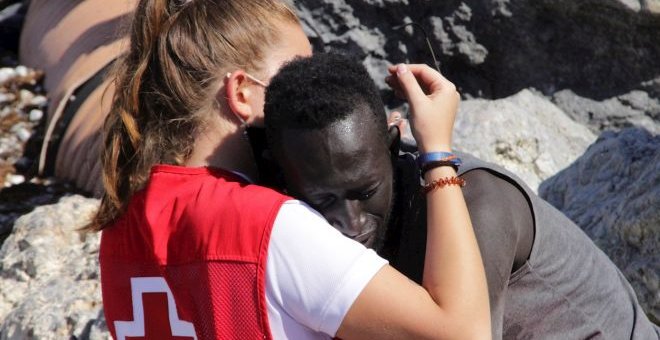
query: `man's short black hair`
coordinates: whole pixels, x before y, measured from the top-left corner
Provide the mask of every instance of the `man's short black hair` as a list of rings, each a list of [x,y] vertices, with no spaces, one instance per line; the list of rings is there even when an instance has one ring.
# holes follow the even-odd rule
[[[374,121],[373,129],[378,129],[385,142],[387,127],[384,106],[375,84],[362,64],[355,59],[345,55],[326,53],[317,53],[310,57],[298,58],[283,66],[277,75],[273,77],[267,89],[264,108],[266,132],[271,146],[280,144],[281,131],[285,129],[304,129],[311,130],[322,129],[349,116],[358,112],[368,112]]]

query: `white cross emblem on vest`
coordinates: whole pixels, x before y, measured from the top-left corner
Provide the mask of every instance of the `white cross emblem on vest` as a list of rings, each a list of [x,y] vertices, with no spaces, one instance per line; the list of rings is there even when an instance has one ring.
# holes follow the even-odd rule
[[[174,297],[167,283],[163,277],[132,277],[131,282],[133,317],[133,321],[114,321],[116,335],[118,340],[124,340],[128,337],[145,337],[145,320],[143,298],[143,293],[165,293],[167,297],[167,301],[168,317],[170,325],[170,331],[172,336],[185,337],[190,337],[197,340],[197,338],[194,327],[192,323],[179,319],[175,302]]]

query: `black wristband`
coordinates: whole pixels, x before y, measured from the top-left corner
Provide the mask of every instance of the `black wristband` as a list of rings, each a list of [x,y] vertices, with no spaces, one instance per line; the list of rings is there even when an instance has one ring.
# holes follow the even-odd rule
[[[458,166],[456,162],[448,161],[432,161],[424,164],[420,170],[420,177],[423,179],[426,172],[437,167],[448,166],[452,167],[455,171],[458,171]]]

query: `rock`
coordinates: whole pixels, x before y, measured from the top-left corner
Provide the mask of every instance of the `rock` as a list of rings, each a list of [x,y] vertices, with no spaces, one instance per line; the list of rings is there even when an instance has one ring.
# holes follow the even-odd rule
[[[29,75],[29,71],[28,68],[22,65],[20,65],[15,68],[16,75],[20,77],[26,77]]]
[[[38,109],[34,109],[29,112],[29,120],[33,122],[40,121],[43,116],[43,111]]]
[[[660,14],[660,0],[647,0],[643,2],[642,8],[646,11],[653,14]]]
[[[582,97],[569,90],[563,90],[554,94],[552,101],[576,121],[585,125],[596,134],[606,130],[620,130],[627,127],[641,127],[654,134],[660,133],[660,100],[650,97],[646,91],[634,90],[626,94],[600,101]]]
[[[542,183],[539,190],[540,195],[576,222],[617,265],[632,284],[644,309],[654,322],[660,323],[660,218],[660,137],[637,127],[618,132],[605,132],[598,139],[578,160],[569,167]]]
[[[0,68],[0,86],[17,76],[16,72],[14,69],[6,67],[2,67],[4,68]]]
[[[528,90],[524,90],[508,98],[491,101],[481,99],[467,100],[461,103],[454,130],[454,144],[457,149],[468,152],[482,159],[501,165],[520,176],[531,188],[536,189],[541,182],[567,166],[580,156],[596,138],[589,130],[570,119],[567,115],[545,98]]]
[[[470,7],[464,3],[461,3],[455,12],[451,15],[445,18],[445,22],[448,24],[451,34],[438,34],[442,29],[442,19],[431,17],[430,22],[433,28],[434,36],[442,42],[442,52],[446,55],[452,56],[456,55],[460,56],[470,65],[475,66],[483,63],[488,55],[488,50],[482,45],[477,42],[475,36],[467,27],[472,17],[472,12]]]
[[[660,0],[591,0],[581,1],[565,0],[551,1],[547,0],[431,1],[409,1],[315,0],[301,0],[294,3],[311,36],[321,36],[327,46],[355,53],[375,70],[378,62],[423,62],[433,65],[424,36],[417,27],[398,30],[394,28],[406,23],[415,22],[426,30],[446,76],[457,84],[462,93],[472,97],[503,98],[514,94],[525,88],[536,88],[548,97],[560,90],[569,89],[583,97],[599,101],[639,89],[641,84],[660,75],[660,36],[657,32],[660,27]],[[377,74],[372,74],[382,89],[386,88],[381,79],[386,71],[382,70]]]
[[[9,174],[5,180],[5,186],[9,186],[21,184],[21,183],[25,182],[25,177],[21,175]]]
[[[33,99],[35,95],[30,91],[26,89],[21,89],[19,92],[19,100],[24,103],[28,103]],[[27,75],[27,70],[26,73]]]
[[[37,95],[29,102],[29,106],[30,105],[38,107],[43,107],[47,104],[48,100],[45,96],[41,95]]]
[[[101,300],[98,261],[98,234],[82,234],[77,231],[89,220],[98,207],[98,201],[77,196],[63,197],[58,204],[39,207],[16,221],[13,232],[0,249],[0,320],[4,320],[0,326],[0,339],[17,339],[32,338],[49,339],[88,338],[101,313]],[[103,327],[96,325],[97,338],[109,338],[97,333]]]
[[[21,142],[25,142],[29,139],[32,134],[29,130],[24,127],[19,127],[21,128],[16,129],[16,134],[18,138]]]
[[[6,102],[11,102],[15,100],[16,98],[16,96],[14,94],[10,93],[0,93],[0,104],[2,104]]]

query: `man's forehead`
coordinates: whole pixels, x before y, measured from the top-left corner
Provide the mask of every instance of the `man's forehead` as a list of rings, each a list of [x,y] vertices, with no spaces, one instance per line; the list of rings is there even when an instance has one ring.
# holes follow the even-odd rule
[[[282,135],[281,142],[287,157],[313,157],[323,159],[339,156],[349,157],[360,156],[366,156],[367,153],[375,153],[381,151],[382,142],[379,133],[374,129],[378,128],[368,120],[358,119],[354,115],[346,119],[335,122],[322,129],[286,129],[282,130]]]
[[[324,179],[330,181],[351,181],[360,182],[365,179],[369,179],[379,172],[378,167],[382,161],[388,161],[387,152],[377,132],[371,130],[361,122],[345,120],[331,124],[328,128],[317,130],[287,129],[283,131],[281,142],[284,155],[291,167],[284,170],[297,173],[299,179],[305,182]]]

